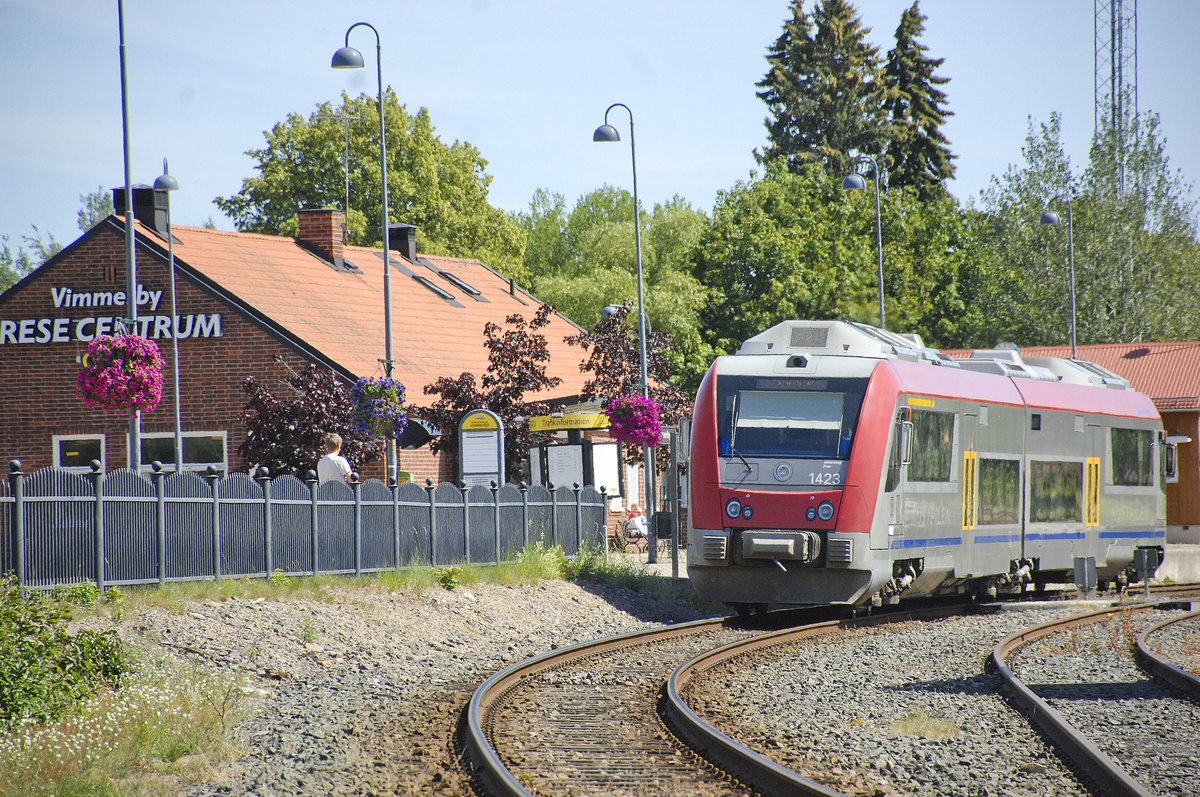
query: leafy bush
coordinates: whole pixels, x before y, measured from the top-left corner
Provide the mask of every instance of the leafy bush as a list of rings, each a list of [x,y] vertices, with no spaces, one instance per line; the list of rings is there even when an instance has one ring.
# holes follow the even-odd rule
[[[70,605],[59,597],[22,589],[10,574],[0,580],[0,727],[11,727],[25,720],[46,721],[57,717],[104,685],[116,687],[129,668],[120,640],[114,631],[83,631],[71,636],[63,626],[71,617]],[[71,594],[75,588],[68,588],[65,594]],[[85,590],[79,590],[80,594],[91,595]]]
[[[439,568],[436,572],[436,577],[439,584],[444,588],[452,591],[461,584],[462,572],[461,568],[454,566],[449,567]]]

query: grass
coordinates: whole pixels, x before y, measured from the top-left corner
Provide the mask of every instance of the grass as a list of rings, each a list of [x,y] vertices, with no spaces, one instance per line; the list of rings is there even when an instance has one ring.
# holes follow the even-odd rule
[[[906,714],[893,722],[890,728],[891,733],[896,735],[914,737],[938,741],[952,739],[961,736],[963,732],[952,721],[942,717],[921,712]]]
[[[220,765],[238,753],[228,733],[246,712],[243,685],[226,675],[133,651],[134,667],[120,690],[104,690],[55,723],[25,725],[0,738],[0,796],[101,795],[119,797],[182,792],[188,785],[208,779]],[[417,595],[429,589],[468,589],[479,584],[526,586],[557,579],[586,584],[610,584],[702,607],[700,599],[634,561],[586,549],[567,557],[561,548],[534,544],[508,562],[492,566],[463,565],[437,568],[414,566],[363,577],[327,576],[287,576],[278,571],[267,578],[233,578],[216,581],[180,582],[116,591],[76,611],[77,618],[91,616],[117,625],[152,608],[183,614],[196,602],[271,600],[305,600],[327,602],[346,599],[347,591],[358,589]],[[320,630],[310,622],[296,631],[300,642],[313,642]]]

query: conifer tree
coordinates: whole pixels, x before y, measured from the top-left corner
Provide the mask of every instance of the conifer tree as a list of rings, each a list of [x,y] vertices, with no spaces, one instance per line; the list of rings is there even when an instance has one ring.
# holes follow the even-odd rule
[[[792,172],[799,171],[806,162],[820,161],[830,173],[843,173],[849,168],[849,153],[881,154],[887,139],[886,116],[877,48],[864,41],[869,29],[863,27],[856,8],[846,0],[825,0],[815,6],[811,17],[803,10],[803,0],[790,0],[791,16],[768,54],[769,71],[757,84],[759,97],[769,106],[772,115],[765,120],[769,143],[763,152],[755,152],[760,163],[783,158]]]
[[[890,138],[884,160],[888,164],[889,184],[895,186],[912,186],[923,201],[945,193],[945,182],[954,176],[953,155],[940,128],[947,116],[954,115],[943,108],[947,95],[936,87],[946,84],[950,79],[934,74],[945,60],[926,57],[927,47],[918,41],[924,30],[925,16],[919,12],[918,0],[914,0],[912,6],[904,11],[895,34],[896,47],[889,51],[884,71],[890,129]]]

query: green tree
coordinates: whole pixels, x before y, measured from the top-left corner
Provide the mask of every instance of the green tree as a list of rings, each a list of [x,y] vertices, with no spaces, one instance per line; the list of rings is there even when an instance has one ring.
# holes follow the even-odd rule
[[[888,52],[883,79],[887,92],[886,103],[890,122],[889,139],[885,153],[890,186],[912,186],[922,200],[945,194],[945,182],[954,176],[953,156],[940,127],[952,113],[944,109],[946,94],[937,88],[950,80],[935,74],[945,59],[933,59],[926,56],[927,47],[918,41],[924,30],[925,17],[914,0],[913,5],[904,11],[895,34],[896,46]]]
[[[86,232],[115,212],[111,193],[101,186],[94,192],[80,195],[81,206],[77,213],[77,226],[82,232]]]
[[[764,163],[782,159],[791,171],[798,171],[806,162],[819,161],[832,173],[843,174],[848,168],[850,152],[882,154],[888,138],[886,112],[877,49],[864,39],[869,30],[863,27],[856,8],[846,0],[825,0],[815,5],[811,18],[803,9],[803,0],[790,0],[790,17],[767,55],[769,70],[757,84],[759,96],[771,110],[766,122],[769,146],[756,156]]]
[[[1053,113],[1047,123],[1029,127],[1022,166],[1011,166],[983,195],[979,262],[988,275],[980,302],[988,324],[989,345],[999,337],[1024,346],[1067,343],[1071,327],[1069,265],[1074,262],[1077,341],[1085,343],[1191,338],[1200,335],[1200,300],[1193,286],[1200,264],[1194,201],[1180,173],[1171,171],[1153,113],[1124,121],[1123,147],[1107,122],[1093,139],[1089,163],[1082,175],[1076,178],[1061,143],[1060,118]],[[1051,205],[1061,218],[1059,225],[1040,225],[1040,214]],[[1068,250],[1068,198],[1072,228]]]
[[[741,183],[721,194],[696,251],[695,274],[712,292],[714,298],[700,314],[706,340],[719,352],[733,352],[743,340],[785,319],[826,318],[878,323],[878,287],[875,245],[873,192],[842,190],[839,177],[813,164],[794,174],[770,164],[763,178]],[[882,198],[884,297],[889,329],[920,333],[929,345],[952,345],[967,336],[974,314],[971,289],[979,280],[971,275],[972,224],[951,197],[925,204],[909,189],[888,191]]]
[[[22,236],[20,245],[12,248],[8,234],[0,236],[0,291],[6,290],[56,254],[63,248],[51,233],[44,233],[35,225],[31,225],[32,232]]]
[[[524,258],[534,292],[566,316],[583,325],[600,318],[603,307],[610,305],[637,306],[637,277],[632,195],[608,185],[580,197],[569,213],[563,196],[542,190],[536,193],[527,212],[518,217],[529,238]],[[698,316],[707,299],[707,291],[691,273],[690,257],[706,218],[679,196],[641,215],[642,233],[643,293],[652,330],[668,333],[676,344],[671,354],[673,368],[680,382],[697,381],[712,358],[698,333]]]
[[[257,175],[244,180],[240,192],[213,200],[243,231],[293,235],[297,232],[296,214],[302,208],[320,206],[340,207],[345,204],[346,130],[339,124],[316,117],[338,113],[360,118],[349,127],[350,207],[346,210],[349,243],[378,246],[382,243],[378,107],[376,99],[366,94],[351,98],[343,94],[340,108],[324,102],[307,118],[294,113],[265,133],[266,147],[246,152],[256,163]],[[426,108],[410,116],[390,88],[383,97],[387,144],[389,221],[418,225],[418,247],[425,253],[477,258],[509,277],[526,282],[521,260],[526,238],[521,228],[507,213],[488,204],[487,196],[491,177],[486,172],[487,163],[478,150],[467,142],[444,143],[436,132]]]

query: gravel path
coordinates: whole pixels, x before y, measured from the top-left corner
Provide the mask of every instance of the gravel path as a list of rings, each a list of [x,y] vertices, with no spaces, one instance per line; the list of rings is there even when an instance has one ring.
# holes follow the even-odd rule
[[[1088,793],[1021,715],[1014,711],[998,692],[1000,676],[984,673],[985,662],[996,642],[1014,631],[1084,611],[1078,608],[1008,610],[999,614],[852,631],[831,643],[829,638],[806,641],[779,655],[734,663],[704,679],[710,690],[697,686],[694,708],[739,739],[784,764],[850,795],[960,795],[964,797],[1078,795]]]
[[[459,712],[478,683],[503,666],[559,646],[676,621],[698,619],[698,611],[673,601],[612,586],[585,587],[551,580],[530,588],[475,585],[450,592],[437,587],[418,595],[395,594],[372,588],[339,590],[328,600],[228,600],[191,603],[181,613],[157,609],[126,618],[119,630],[130,644],[245,677],[255,693],[252,715],[233,730],[246,753],[203,784],[189,789],[188,795],[397,794],[472,794],[455,761],[451,738]]]

